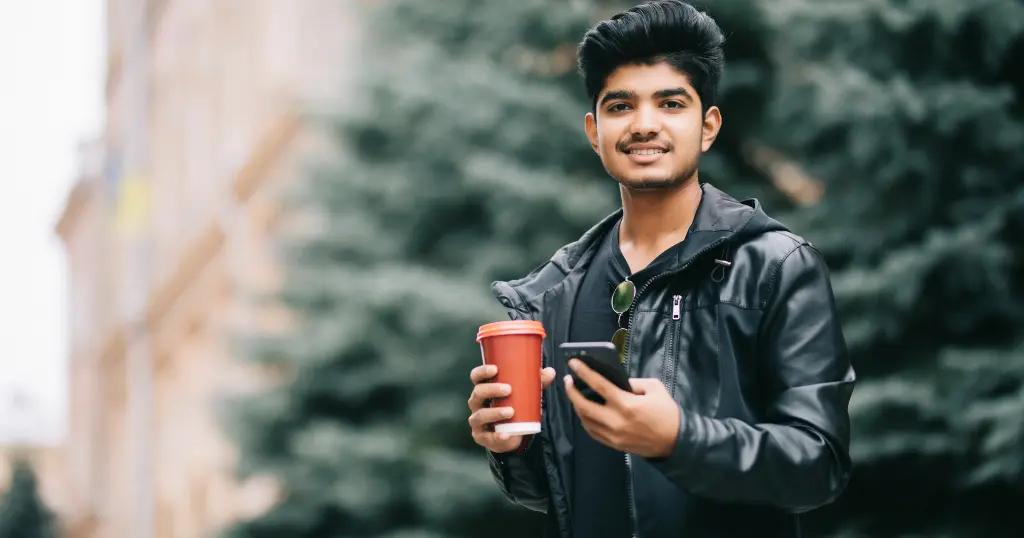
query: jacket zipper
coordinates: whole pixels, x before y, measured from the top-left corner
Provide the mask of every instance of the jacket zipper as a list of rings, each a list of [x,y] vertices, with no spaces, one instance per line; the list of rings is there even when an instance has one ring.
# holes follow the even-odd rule
[[[631,461],[629,453],[625,453],[624,456],[627,469],[627,498],[630,520],[633,531],[631,535],[634,538],[639,538],[637,520],[633,496],[633,483]]]
[[[635,306],[644,292],[653,282],[666,276],[684,271],[693,263],[707,252],[717,247],[727,240],[723,239],[715,242],[701,250],[696,254],[681,268],[656,275],[647,280],[637,292],[630,307],[630,314],[627,326],[628,332],[624,348],[626,375],[629,376],[629,351],[632,333],[632,327],[636,311]],[[634,498],[634,486],[630,453],[624,453],[627,470],[627,498],[630,518],[633,530],[631,538],[640,538]],[[673,319],[679,319],[681,296],[673,296]]]
[[[672,323],[668,328],[667,338],[668,342],[666,347],[662,380],[667,389],[674,400],[675,376],[675,371],[676,363],[674,350],[676,345],[677,331],[676,323]],[[673,295],[672,318],[673,322],[678,321],[681,317],[681,303],[682,295]]]

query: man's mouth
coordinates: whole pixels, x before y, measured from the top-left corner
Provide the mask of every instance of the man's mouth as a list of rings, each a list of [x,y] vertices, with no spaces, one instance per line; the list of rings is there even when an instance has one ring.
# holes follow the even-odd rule
[[[661,156],[670,151],[666,148],[657,146],[653,147],[649,146],[645,147],[628,147],[625,152],[628,156],[629,160],[636,164],[644,165],[653,163],[659,160]]]
[[[640,149],[632,149],[627,152],[631,155],[653,155],[665,153],[667,150],[662,149],[658,148],[642,148]]]

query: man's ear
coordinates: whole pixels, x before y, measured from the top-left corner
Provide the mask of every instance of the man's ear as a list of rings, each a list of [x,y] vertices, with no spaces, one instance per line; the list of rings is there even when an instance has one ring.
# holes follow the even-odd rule
[[[706,152],[710,149],[717,137],[721,127],[723,119],[720,109],[716,106],[711,106],[705,113],[702,128],[702,152]]]
[[[584,126],[586,135],[594,151],[599,154],[598,143],[597,124],[596,126],[597,121],[593,112],[588,112],[585,116]]]

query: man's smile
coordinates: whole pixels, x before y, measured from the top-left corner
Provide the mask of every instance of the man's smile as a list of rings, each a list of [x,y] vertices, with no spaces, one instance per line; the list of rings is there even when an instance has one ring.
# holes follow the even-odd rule
[[[629,157],[631,161],[637,164],[649,164],[658,160],[670,150],[662,146],[640,145],[633,145],[628,147],[625,152]]]

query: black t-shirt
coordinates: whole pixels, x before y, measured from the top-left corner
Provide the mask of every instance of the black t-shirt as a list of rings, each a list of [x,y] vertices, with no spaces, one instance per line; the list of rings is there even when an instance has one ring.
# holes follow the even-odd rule
[[[577,537],[598,538],[622,538],[631,536],[627,495],[627,480],[624,453],[612,449],[594,440],[582,426],[577,415],[573,412],[574,480],[572,520],[573,535]],[[631,276],[627,262],[620,251],[618,239],[619,225],[617,222],[598,247],[581,284],[574,306],[570,326],[570,341],[610,341],[618,325],[618,315],[612,310],[610,302],[613,289],[629,276],[639,290],[646,279],[662,271],[683,246],[681,242],[662,253],[644,269]]]

